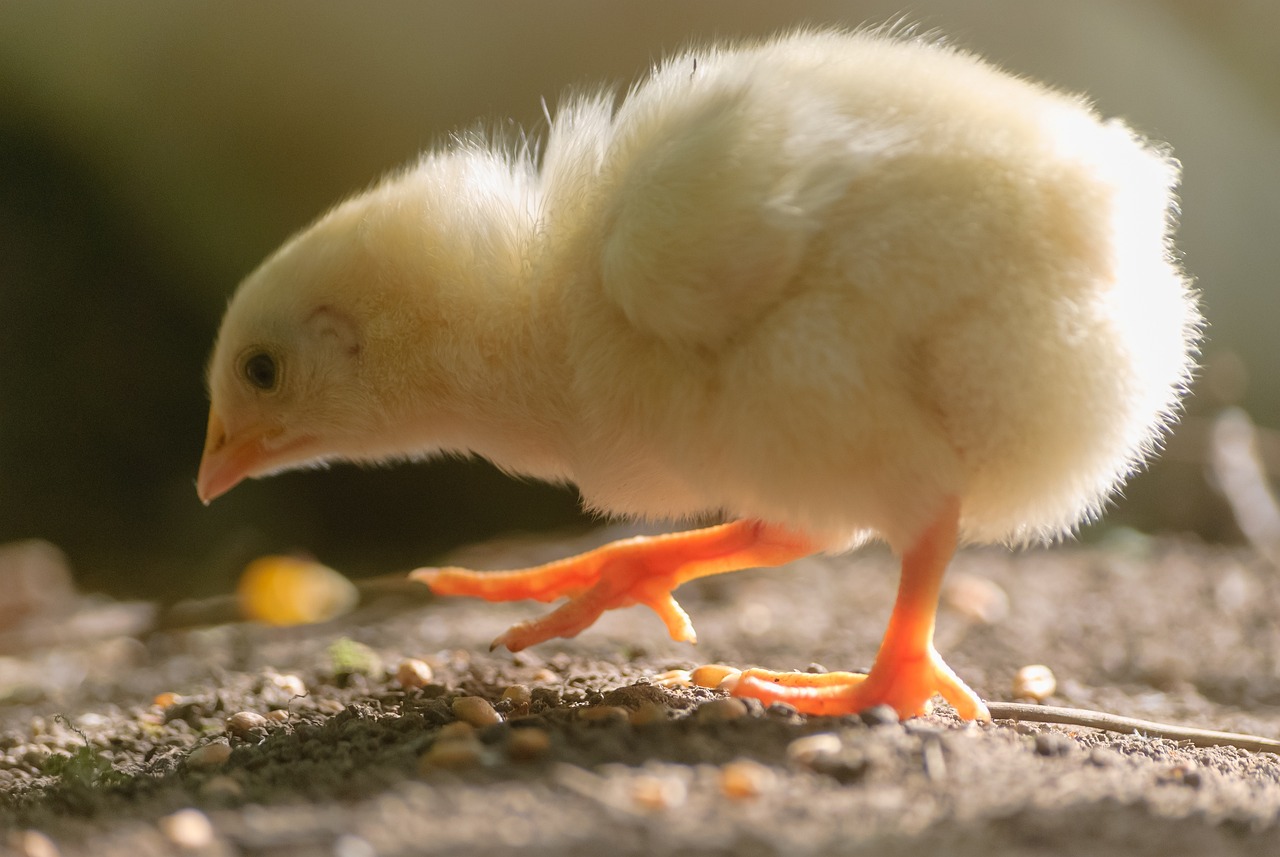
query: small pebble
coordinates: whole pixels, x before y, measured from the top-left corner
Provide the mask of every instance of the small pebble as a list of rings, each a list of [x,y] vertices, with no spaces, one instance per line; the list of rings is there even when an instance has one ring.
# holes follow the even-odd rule
[[[1039,755],[1049,757],[1059,757],[1067,755],[1077,749],[1076,743],[1067,736],[1054,732],[1042,732],[1037,734],[1034,739],[1035,752]]]
[[[732,697],[709,700],[701,704],[696,711],[696,715],[700,721],[716,723],[740,719],[748,714],[748,707],[742,699]]]
[[[838,736],[833,733],[818,733],[793,740],[787,747],[786,754],[789,761],[810,768],[818,758],[824,756],[834,756],[842,750],[842,744]]]
[[[483,727],[502,722],[503,718],[488,701],[481,697],[473,696],[462,696],[454,699],[452,703],[452,713],[460,720],[476,727]]]
[[[230,745],[224,741],[216,741],[197,747],[188,754],[187,761],[188,766],[196,768],[214,768],[225,764],[230,757],[232,752]]]
[[[646,702],[629,714],[630,723],[634,726],[643,727],[658,723],[665,723],[669,718],[669,708],[661,703],[651,702]]]
[[[419,689],[431,683],[434,678],[433,671],[429,664],[421,660],[413,658],[406,658],[399,663],[396,672],[396,681],[403,688],[407,690]]]
[[[1050,668],[1044,665],[1036,664],[1022,667],[1015,676],[1013,684],[1013,695],[1015,699],[1027,699],[1042,703],[1056,692],[1056,678]]]
[[[1089,751],[1088,758],[1088,762],[1097,767],[1108,767],[1116,765],[1122,761],[1122,755],[1109,747],[1095,746]]]
[[[483,749],[481,744],[473,738],[438,740],[419,758],[419,770],[425,772],[434,769],[442,769],[457,770],[475,766],[481,761]]]
[[[719,782],[721,790],[726,797],[736,800],[752,799],[760,796],[774,780],[773,770],[763,765],[749,760],[736,760],[723,766],[720,771]]]
[[[687,788],[683,781],[673,776],[650,774],[641,774],[631,781],[629,790],[633,801],[643,809],[655,811],[671,809],[683,805],[687,797]]]
[[[532,691],[528,686],[518,684],[507,687],[502,694],[502,699],[509,700],[514,706],[526,706],[531,702],[532,696]]]
[[[244,789],[241,783],[233,777],[220,774],[211,777],[200,786],[199,793],[204,799],[215,801],[234,801],[244,797]]]
[[[551,683],[556,683],[561,680],[559,675],[548,669],[542,668],[535,671],[529,680],[534,683],[546,684]]]
[[[437,740],[470,739],[474,737],[475,727],[469,723],[462,721],[456,721],[443,725],[437,733]]]
[[[276,709],[268,712],[264,717],[269,721],[275,723],[280,723],[287,722],[290,717],[290,713],[284,709]]]
[[[264,717],[254,712],[248,711],[242,711],[230,716],[226,721],[227,732],[242,740],[259,740],[265,733],[269,721]]]
[[[700,687],[714,689],[718,688],[726,679],[738,677],[741,671],[735,668],[721,664],[708,664],[696,668],[689,673],[691,684]]]
[[[209,818],[199,810],[192,808],[187,808],[161,818],[159,824],[163,833],[172,843],[180,848],[191,850],[205,848],[213,842],[214,830]]]
[[[610,723],[629,722],[632,713],[626,708],[621,706],[605,705],[593,705],[578,710],[577,715],[580,720],[595,723]]]
[[[514,729],[507,742],[506,748],[509,756],[513,759],[520,761],[527,761],[542,757],[549,751],[551,743],[551,736],[545,729],[530,727]]]
[[[268,684],[290,698],[306,696],[308,692],[305,684],[299,676],[292,674],[271,673],[268,677]]]
[[[880,704],[864,710],[858,714],[863,723],[871,727],[897,725],[901,722],[897,711],[891,706],[887,704]]]

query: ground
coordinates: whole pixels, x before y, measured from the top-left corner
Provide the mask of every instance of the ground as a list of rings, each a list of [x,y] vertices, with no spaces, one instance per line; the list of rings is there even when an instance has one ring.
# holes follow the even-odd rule
[[[608,616],[576,640],[547,643],[519,655],[487,651],[490,639],[543,605],[384,598],[327,624],[283,629],[238,623],[128,635],[64,633],[26,651],[9,637],[0,668],[0,832],[0,846],[27,855],[338,855],[703,855],[1275,854],[1280,847],[1280,756],[1226,747],[1203,749],[1158,738],[1028,723],[961,724],[946,709],[902,724],[882,716],[808,719],[789,710],[728,702],[715,690],[659,687],[660,672],[709,662],[803,669],[865,668],[873,656],[897,581],[889,554],[871,549],[848,557],[807,559],[782,569],[743,572],[690,584],[679,593],[701,636],[697,647],[671,643],[654,615],[637,608]],[[964,551],[950,570],[937,647],[986,700],[1010,700],[1018,669],[1037,662],[1051,667],[1059,686],[1050,703],[1221,730],[1280,737],[1280,585],[1273,567],[1245,552],[1130,534],[1090,547]],[[493,546],[479,560],[492,566],[568,551],[567,545]],[[128,627],[131,608],[80,598],[78,610]],[[421,659],[434,673],[424,686],[404,688],[396,676],[406,658]],[[483,725],[489,711],[469,712],[455,700],[471,695],[493,702],[503,722]],[[459,713],[481,726],[454,725]]]

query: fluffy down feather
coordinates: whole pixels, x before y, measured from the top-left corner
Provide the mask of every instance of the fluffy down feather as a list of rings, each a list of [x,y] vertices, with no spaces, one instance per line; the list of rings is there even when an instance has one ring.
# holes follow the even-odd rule
[[[367,461],[453,450],[477,452],[510,471],[576,483],[589,506],[613,514],[670,518],[714,511],[789,526],[836,550],[875,534],[904,551],[948,495],[961,497],[961,537],[981,542],[1054,538],[1090,517],[1155,448],[1188,381],[1200,317],[1169,246],[1177,163],[1116,120],[1102,121],[1085,101],[1006,74],[974,56],[939,44],[867,33],[800,32],[754,45],[693,50],[663,62],[616,107],[608,94],[572,98],[551,122],[542,155],[466,137],[339,206],[290,241],[245,281],[229,307],[208,372],[213,415],[199,489],[206,501],[247,477],[333,458]],[[270,386],[253,383],[247,365],[264,353],[274,371]]]

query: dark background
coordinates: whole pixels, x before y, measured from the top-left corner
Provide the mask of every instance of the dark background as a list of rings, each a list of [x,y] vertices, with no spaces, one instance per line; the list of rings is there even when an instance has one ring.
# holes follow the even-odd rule
[[[1238,538],[1224,506],[1203,476],[1205,421],[1225,402],[1240,401],[1263,426],[1280,426],[1280,350],[1274,346],[1280,302],[1273,273],[1280,268],[1280,7],[1268,0],[1130,2],[1035,0],[980,2],[553,2],[423,3],[218,2],[0,2],[0,540],[45,537],[68,552],[82,587],[122,596],[181,597],[225,590],[248,558],[267,551],[304,550],[356,576],[414,567],[459,544],[503,532],[586,525],[572,492],[510,480],[480,462],[452,460],[384,470],[291,474],[243,485],[206,510],[196,499],[193,481],[205,430],[203,368],[223,307],[238,281],[281,241],[333,203],[477,119],[540,128],[543,96],[551,103],[570,85],[633,81],[658,57],[693,40],[769,33],[800,23],[876,24],[904,14],[1019,72],[1094,96],[1102,109],[1173,145],[1185,168],[1181,245],[1213,326],[1201,388],[1165,459],[1131,485],[1105,525],[1196,532],[1209,539]]]

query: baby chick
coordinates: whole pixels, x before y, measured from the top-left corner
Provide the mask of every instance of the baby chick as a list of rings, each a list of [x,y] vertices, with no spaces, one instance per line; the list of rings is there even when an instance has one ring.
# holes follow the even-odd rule
[[[513,650],[585,629],[605,610],[641,602],[655,609],[675,639],[693,641],[693,626],[670,592],[689,579],[885,540],[902,559],[900,593],[873,668],[867,675],[744,672],[734,691],[817,713],[846,713],[885,703],[912,717],[938,692],[965,718],[986,718],[986,706],[939,658],[932,641],[940,583],[957,543],[1052,541],[1098,513],[1114,489],[1153,452],[1188,381],[1201,318],[1169,243],[1177,164],[1117,121],[1103,121],[1082,98],[1055,93],[937,42],[873,32],[802,31],[754,44],[694,50],[661,63],[617,105],[609,92],[575,96],[551,120],[541,157],[528,147],[467,135],[332,210],[284,245],[242,284],[227,311],[208,371],[212,407],[197,491],[206,503],[246,478],[331,460],[378,461],[468,450],[518,474],[576,483],[589,507],[613,515],[666,518],[722,513],[729,524],[624,542],[542,567],[502,573],[423,568],[413,574],[439,594],[569,601],[546,617],[513,627],[497,641]]]

